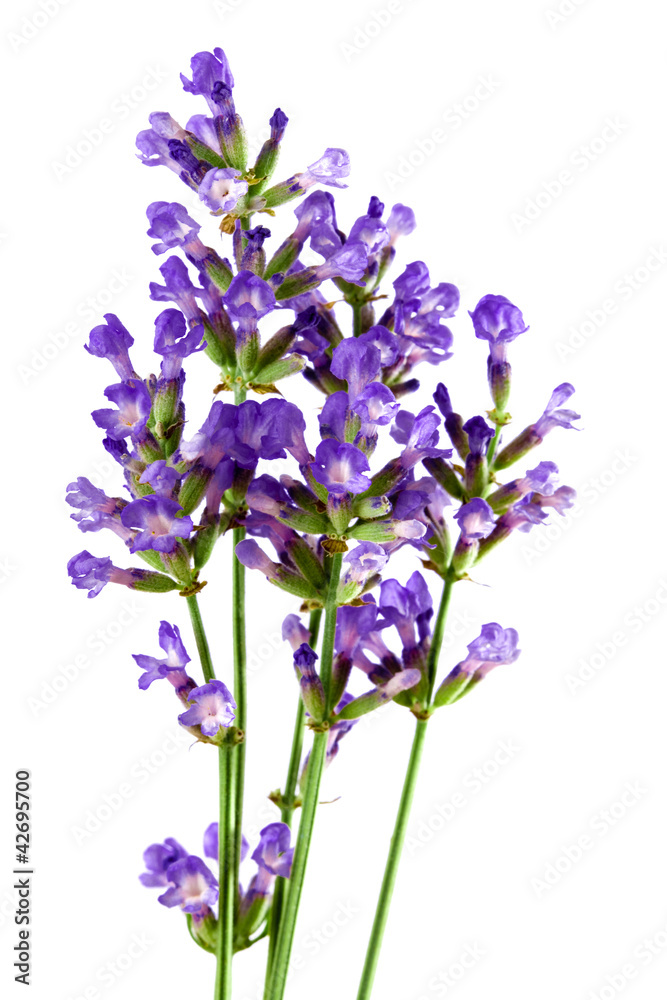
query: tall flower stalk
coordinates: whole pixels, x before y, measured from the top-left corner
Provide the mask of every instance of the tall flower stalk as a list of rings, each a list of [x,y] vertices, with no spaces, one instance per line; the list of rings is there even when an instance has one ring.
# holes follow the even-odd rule
[[[428,725],[433,713],[470,693],[492,668],[518,658],[516,631],[491,621],[468,644],[468,655],[437,677],[453,584],[477,574],[480,560],[516,531],[527,531],[572,505],[574,490],[558,484],[557,466],[547,460],[503,483],[499,477],[559,427],[572,427],[579,416],[563,406],[575,390],[566,382],[555,388],[542,415],[507,442],[511,380],[508,345],[528,331],[519,308],[502,295],[485,295],[471,313],[474,335],[488,344],[487,377],[493,409],[462,418],[444,382],[424,401],[415,372],[421,364],[440,366],[452,355],[453,336],[446,322],[457,314],[460,292],[449,282],[432,283],[426,263],[413,259],[386,285],[400,245],[417,226],[412,209],[397,203],[390,211],[373,195],[364,213],[342,229],[331,190],[344,187],[351,168],[346,151],[331,147],[299,173],[274,181],[288,119],[279,107],[271,117],[269,134],[253,164],[234,96],[234,80],[223,50],[196,53],[183,88],[206,102],[208,114],[196,113],[183,126],[164,111],[152,114],[136,141],[143,165],[167,167],[187,189],[188,205],[159,199],[147,206],[148,230],[162,279],[149,284],[151,299],[165,306],[155,320],[154,345],[160,374],[138,375],[129,356],[134,338],[115,314],[91,331],[87,351],[110,362],[118,380],[104,390],[109,405],[92,412],[107,453],[117,462],[125,495],[110,497],[82,476],[69,485],[67,500],[83,533],[108,529],[145,566],[118,567],[107,557],[81,551],[67,565],[73,584],[95,598],[109,582],[156,594],[175,593],[186,599],[202,676],[190,676],[190,658],[177,624],[162,619],[157,636],[163,655],[136,654],[141,691],[167,680],[179,701],[178,720],[194,740],[214,748],[219,760],[219,814],[204,830],[201,855],[192,854],[171,836],[145,850],[142,884],[160,889],[159,903],[183,911],[189,936],[216,959],[214,1000],[231,1000],[233,956],[268,937],[264,1000],[283,1000],[323,776],[358,719],[390,702],[414,716],[415,732],[358,996],[370,999]],[[247,711],[246,635],[258,631],[253,606],[245,607],[248,568],[296,600],[282,630],[291,650],[298,705],[282,790],[266,777],[277,818],[261,830],[253,851],[243,835],[246,743],[253,722]],[[231,640],[213,659],[197,601],[223,535],[232,537],[231,606],[222,606]],[[185,368],[203,373],[211,363],[209,415],[197,431],[186,425]],[[390,575],[390,561],[401,548],[420,557],[420,567],[404,583]],[[293,208],[296,222],[272,245],[269,227],[285,205]],[[300,405],[308,393],[320,393],[317,426],[309,426]],[[378,468],[375,448],[385,434],[393,441],[394,456]],[[436,618],[425,573],[442,581]],[[275,333],[263,336],[267,317],[280,317]],[[334,300],[349,308],[346,324]],[[313,739],[303,758],[306,729]]]

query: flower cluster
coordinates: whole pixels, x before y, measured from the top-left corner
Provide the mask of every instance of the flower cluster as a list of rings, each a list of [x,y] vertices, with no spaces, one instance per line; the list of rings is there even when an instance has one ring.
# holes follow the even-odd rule
[[[188,917],[194,938],[205,950],[214,951],[217,931],[217,919],[212,908],[218,900],[219,884],[210,864],[197,855],[191,855],[173,838],[168,838],[163,842],[149,846],[142,857],[147,870],[139,877],[144,886],[163,890],[157,901],[168,908],[179,907]],[[263,827],[259,841],[251,857],[257,868],[245,889],[239,888],[239,914],[234,950],[243,950],[265,920],[277,876],[290,879],[294,849],[290,847],[290,830],[284,823],[276,822]],[[219,857],[218,822],[209,824],[203,836],[203,856],[215,863],[229,863],[230,859]],[[244,836],[241,845],[241,861],[245,860],[251,848]]]
[[[234,531],[235,572],[251,569],[299,600],[298,612],[287,616],[282,633],[292,648],[302,712],[315,735],[326,734],[326,752],[319,746],[322,765],[335,759],[342,739],[360,717],[391,701],[409,710],[421,722],[471,691],[496,665],[513,663],[518,655],[516,630],[488,622],[468,645],[468,655],[436,683],[444,616],[452,587],[515,530],[526,531],[573,506],[574,490],[558,484],[558,467],[548,459],[502,483],[499,476],[537,447],[554,427],[572,428],[579,415],[563,406],[575,390],[566,382],[555,389],[543,414],[507,443],[504,439],[512,379],[507,347],[528,330],[519,308],[502,295],[485,295],[470,313],[474,335],[488,343],[487,378],[494,409],[463,418],[442,381],[431,398],[407,409],[403,400],[419,390],[418,364],[440,365],[452,356],[453,335],[447,323],[459,308],[459,291],[448,281],[433,281],[424,261],[411,260],[385,290],[399,241],[417,227],[413,210],[398,203],[389,210],[373,195],[364,214],[340,229],[333,192],[350,174],[349,156],[333,147],[303,170],[277,183],[273,181],[288,120],[280,108],[270,118],[270,135],[251,164],[244,127],[235,105],[234,81],[223,50],[195,54],[189,76],[181,76],[185,92],[203,98],[208,108],[181,125],[166,112],[154,113],[136,140],[142,164],[168,166],[188,189],[190,210],[178,202],[155,201],[147,207],[148,230],[162,279],[150,283],[150,298],[165,307],[156,317],[153,339],[158,374],[138,375],[129,356],[134,339],[115,314],[91,331],[86,351],[110,362],[118,380],[104,390],[109,405],[92,412],[106,450],[119,465],[126,496],[110,497],[82,476],[68,485],[67,503],[81,532],[109,530],[150,568],[117,568],[109,557],[80,552],[67,564],[72,583],[93,598],[110,582],[149,592],[177,591],[188,600],[204,677],[195,680],[178,626],[162,620],[157,637],[164,656],[135,655],[142,691],[161,678],[173,686],[180,703],[179,723],[198,741],[225,749],[243,741],[243,696],[214,675],[193,600],[204,585],[199,575],[222,537]],[[195,941],[214,952],[222,929],[212,909],[218,899],[218,880],[207,863],[170,838],[146,850],[143,884],[164,889],[158,901],[186,913]],[[275,880],[291,876],[290,826],[282,821],[265,826],[252,857],[258,869],[235,900],[234,949],[247,948],[268,923]],[[198,430],[186,426],[185,366],[204,366],[213,363],[208,414]],[[390,575],[393,554],[408,546],[443,583],[443,597],[436,615],[426,576],[414,571],[405,584]],[[314,434],[300,406],[284,397],[276,383],[298,374],[320,393],[321,408]],[[297,769],[304,789],[313,770],[297,739],[290,794],[273,798],[289,819],[296,806]],[[245,857],[236,816],[236,859],[220,858],[217,823],[207,828],[203,855],[228,867]],[[326,611],[328,632],[321,659],[300,614]],[[273,247],[267,223],[288,203],[295,208],[289,234]],[[227,257],[201,241],[197,210],[214,217],[213,233],[228,240]],[[382,464],[375,459],[381,437],[393,456]],[[333,301],[350,309],[350,336]],[[279,316],[280,329],[265,339],[263,330]],[[365,691],[353,693],[362,674]]]

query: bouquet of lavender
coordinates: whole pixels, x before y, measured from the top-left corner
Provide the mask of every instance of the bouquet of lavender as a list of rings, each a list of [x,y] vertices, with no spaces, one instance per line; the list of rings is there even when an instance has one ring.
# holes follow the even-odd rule
[[[563,407],[574,390],[567,382],[555,388],[541,417],[504,445],[512,374],[506,346],[527,330],[520,310],[502,295],[485,295],[470,314],[475,336],[488,343],[487,374],[493,409],[463,420],[443,382],[430,399],[406,409],[403,401],[420,391],[414,372],[419,364],[439,365],[451,356],[452,335],[445,323],[459,308],[459,290],[449,282],[432,285],[426,264],[414,260],[383,290],[400,239],[416,228],[412,209],[397,203],[388,214],[375,196],[347,232],[339,228],[331,188],[345,187],[350,161],[344,150],[331,148],[302,172],[273,184],[288,118],[277,108],[270,121],[270,135],[251,166],[243,123],[234,104],[232,75],[222,49],[195,54],[183,89],[206,100],[210,114],[194,114],[184,128],[167,113],[155,112],[137,141],[142,163],[169,167],[213,216],[209,242],[229,241],[228,257],[202,242],[199,225],[180,202],[153,202],[146,211],[155,255],[167,255],[149,295],[167,306],[155,319],[154,351],[160,356],[159,375],[137,375],[129,355],[134,339],[115,314],[91,331],[87,351],[111,362],[119,379],[104,391],[110,405],[91,414],[105,434],[104,447],[120,466],[127,497],[109,497],[83,477],[70,484],[67,499],[82,532],[110,529],[147,565],[124,568],[84,550],[68,562],[72,583],[95,598],[108,582],[158,594],[176,590],[186,600],[200,667],[192,671],[179,624],[161,620],[157,637],[164,656],[136,655],[141,690],[166,679],[180,701],[179,724],[219,757],[219,817],[203,833],[203,857],[191,854],[171,837],[145,850],[142,884],[159,889],[159,903],[182,910],[193,942],[216,957],[215,998],[231,1000],[233,954],[268,938],[264,1000],[282,1000],[324,772],[357,720],[391,701],[414,718],[415,732],[357,1000],[370,998],[428,724],[435,712],[467,695],[494,667],[517,660],[517,631],[490,621],[469,641],[466,659],[438,675],[447,612],[454,586],[515,529],[525,531],[573,505],[574,490],[557,484],[558,468],[547,460],[503,484],[497,475],[529,454],[554,427],[572,427],[578,414]],[[277,813],[252,846],[243,835],[246,723],[245,569],[255,570],[297,600],[282,629],[292,651],[298,696],[291,749],[281,789],[270,794]],[[229,620],[234,671],[217,677],[197,599],[219,540],[232,564],[233,596]],[[201,354],[214,363],[210,412],[198,432],[186,431],[183,363]],[[301,407],[282,393],[297,382],[301,394],[320,392],[319,442],[311,439]],[[280,245],[267,251],[270,230],[263,224],[287,203],[295,203],[296,228]],[[421,567],[403,582],[390,576],[389,560],[402,547],[418,557]],[[387,433],[395,445],[394,457],[373,469],[377,444]],[[285,323],[270,337],[260,336],[260,323],[283,309]],[[240,886],[239,865],[251,848],[256,870],[248,885]],[[276,460],[292,458],[292,472],[272,476]],[[344,332],[338,304],[349,307],[349,333]],[[436,614],[427,578],[440,584]],[[313,737],[304,756],[306,729]],[[451,447],[440,439],[441,422]]]

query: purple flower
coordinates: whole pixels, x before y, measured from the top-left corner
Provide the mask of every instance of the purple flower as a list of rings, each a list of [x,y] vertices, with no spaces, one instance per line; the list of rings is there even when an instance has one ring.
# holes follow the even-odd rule
[[[232,212],[240,198],[247,194],[248,188],[248,183],[238,177],[238,171],[232,168],[212,168],[207,171],[199,185],[199,197],[212,212],[220,211],[225,212]]]
[[[399,339],[385,327],[381,325],[375,325],[357,339],[359,343],[376,347],[380,352],[380,365],[382,368],[389,367],[395,364],[400,355],[400,348]]]
[[[134,587],[139,571],[124,570],[114,567],[109,557],[98,558],[91,555],[86,549],[69,559],[67,567],[73,585],[78,589],[85,589],[89,591],[88,597],[92,598],[98,595],[107,583],[112,582],[123,584],[129,587]]]
[[[232,89],[234,85],[234,80],[227,59],[223,50],[217,46],[212,53],[206,51],[197,53],[192,58],[190,64],[192,81],[182,74],[180,76],[184,90],[189,93],[204,96],[213,115],[218,115],[218,107],[211,97],[216,83],[221,83]]]
[[[195,297],[196,289],[190,278],[186,264],[178,256],[171,256],[161,265],[159,269],[165,281],[164,287],[152,281],[149,286],[151,299],[159,301],[170,301],[175,303],[182,311],[190,324],[198,324],[202,315]]]
[[[123,382],[137,377],[130,361],[128,350],[135,341],[115,314],[105,314],[106,324],[97,326],[91,330],[89,344],[84,346],[89,353],[97,357],[103,357],[109,360]]]
[[[302,623],[297,614],[290,614],[285,619],[282,626],[282,638],[289,643],[294,652],[301,645],[308,642],[310,638],[310,632]]]
[[[488,537],[496,526],[493,511],[487,502],[479,497],[475,497],[467,503],[461,506],[453,516],[458,522],[463,538],[468,541],[472,541]]]
[[[415,416],[407,411],[400,410],[396,417],[394,425],[389,434],[400,444],[405,444],[404,449],[400,457],[400,464],[403,469],[408,470],[412,468],[424,458],[432,458],[436,457],[449,458],[452,453],[450,449],[440,449],[436,447],[439,440],[438,428],[440,420],[433,406],[426,406]]]
[[[166,871],[169,887],[157,900],[167,907],[179,906],[186,913],[192,914],[195,919],[201,919],[209,914],[210,908],[218,898],[218,882],[203,861],[195,856],[187,856],[174,862]]]
[[[494,431],[481,416],[476,416],[471,418],[463,425],[463,429],[468,436],[468,444],[470,451],[470,456],[474,458],[479,458],[485,456],[489,442],[494,435]]]
[[[341,390],[328,396],[318,419],[322,439],[332,438],[340,442],[344,442],[349,415],[349,396],[347,392]]]
[[[195,352],[203,350],[206,346],[206,341],[202,342],[204,331],[203,325],[197,325],[188,331],[183,314],[178,309],[166,309],[155,319],[154,351],[162,356],[161,377],[166,380],[174,380],[179,377],[183,359]]]
[[[66,502],[80,511],[71,515],[83,532],[98,531],[107,527],[120,537],[129,545],[135,534],[121,524],[120,515],[127,502],[118,498],[109,498],[102,491],[98,489],[85,477],[81,477],[66,487],[70,491],[66,497]]]
[[[260,570],[268,578],[273,580],[278,578],[278,567],[253,539],[245,539],[236,545],[235,552],[238,559],[246,568]]]
[[[133,500],[122,510],[121,519],[124,526],[140,529],[131,548],[132,552],[151,549],[165,553],[172,553],[178,544],[177,538],[188,538],[193,529],[193,522],[189,516],[178,517],[177,513],[182,512],[182,508],[176,501],[155,494]]]
[[[143,859],[148,871],[139,876],[140,882],[147,887],[168,886],[169,882],[166,874],[169,867],[177,861],[187,857],[188,855],[184,848],[173,838],[167,838],[163,844],[153,844],[146,849],[143,855]]]
[[[389,242],[389,233],[385,224],[377,217],[366,215],[357,219],[353,225],[348,238],[351,241],[359,240],[365,244],[369,255],[374,255],[380,252]]]
[[[408,303],[416,299],[417,306],[421,296],[430,288],[430,278],[428,270],[424,262],[416,261],[408,265],[403,272],[393,283],[397,300],[403,303]]]
[[[495,666],[511,664],[519,657],[521,651],[517,649],[518,633],[514,628],[504,629],[497,623],[488,623],[482,626],[481,634],[468,645],[468,656],[455,668],[459,673],[463,672],[481,679]]]
[[[104,429],[112,440],[120,440],[131,435],[134,440],[142,440],[151,410],[151,400],[150,395],[144,383],[136,378],[107,387],[104,392],[105,397],[115,404],[118,409],[105,408],[93,411],[92,416],[97,426]]]
[[[266,421],[266,426],[271,429],[271,434],[282,448],[286,449],[301,466],[305,464],[311,459],[305,440],[304,435],[306,424],[303,414],[296,405],[283,399],[270,399],[261,404],[262,419]],[[273,455],[264,455],[266,459]]]
[[[306,190],[317,183],[336,188],[346,188],[346,184],[341,183],[341,179],[349,177],[350,169],[349,155],[345,150],[338,148],[327,148],[321,158],[308,166],[305,172],[296,175],[295,180],[298,187],[302,190]]]
[[[140,483],[150,485],[156,494],[169,498],[173,498],[173,494],[180,477],[176,469],[167,465],[166,460],[157,460],[146,467],[139,480]]]
[[[197,234],[201,228],[188,214],[184,206],[178,203],[168,203],[160,200],[149,205],[146,212],[150,225],[147,235],[159,241],[152,246],[153,252],[158,255],[177,247],[183,247],[186,252],[196,259],[202,259],[206,255],[206,251]]]
[[[193,133],[201,142],[219,155],[221,155],[221,150],[219,138],[215,124],[215,119],[201,114],[192,116],[187,122],[186,127],[187,131]],[[215,113],[217,117],[217,107]]]
[[[506,344],[528,330],[520,310],[504,296],[488,294],[484,296],[478,303],[473,312],[468,313],[472,319],[476,338],[488,340],[490,349],[490,359],[493,364],[499,364],[506,361]]]
[[[381,572],[388,560],[387,554],[381,545],[372,542],[362,541],[345,554],[342,563],[347,564],[345,568],[344,582],[352,582],[364,586],[370,577]]]
[[[519,529],[523,532],[529,532],[533,526],[546,520],[548,516],[542,509],[540,505],[532,503],[532,496],[529,494],[521,500],[513,505],[497,522],[497,528],[503,531]]]
[[[413,232],[416,226],[416,222],[413,210],[408,207],[401,204],[396,204],[392,208],[386,224],[390,239],[390,244],[393,246],[399,236],[408,235]]]
[[[554,390],[545,410],[541,417],[534,424],[532,428],[533,432],[539,439],[543,439],[549,431],[558,425],[567,429],[573,428],[573,421],[580,419],[580,415],[570,409],[559,409],[562,403],[569,399],[575,391],[574,387],[568,383],[562,383]]]
[[[370,479],[363,474],[370,470],[368,460],[362,451],[351,444],[340,443],[332,439],[326,439],[318,445],[315,455],[315,461],[309,465],[316,481],[325,487],[330,494],[341,495],[348,493],[357,494],[365,492],[371,485]]]
[[[317,280],[321,282],[329,278],[340,277],[348,282],[360,285],[366,284],[361,279],[365,273],[368,263],[368,252],[365,243],[359,240],[349,241],[332,253],[325,262],[314,269],[314,274]]]
[[[210,737],[215,736],[221,728],[228,728],[234,720],[236,704],[226,685],[220,680],[214,679],[204,685],[193,689],[188,696],[188,700],[191,706],[187,711],[179,716],[179,723],[184,726],[191,727],[199,726],[203,735]]]
[[[405,649],[410,650],[430,634],[429,621],[432,615],[432,600],[427,584],[419,572],[415,571],[403,588],[396,579],[386,580],[381,584],[379,605],[383,615],[383,625],[395,625]],[[418,641],[415,637],[415,625],[418,631]]]
[[[537,493],[532,498],[532,502],[542,507],[550,507],[555,509],[560,515],[564,516],[565,511],[573,507],[576,497],[576,492],[573,488],[566,486],[562,486],[549,495]]]
[[[286,432],[285,421],[280,418],[281,410],[280,404],[286,402],[281,400],[268,400],[261,404],[253,400],[247,400],[236,408],[236,422],[234,442],[231,448],[231,454],[243,468],[254,469],[260,458],[269,460],[284,457],[283,443],[279,435]],[[292,407],[297,414],[301,416],[294,404],[284,404]],[[294,432],[298,440],[299,427],[296,425]],[[294,439],[290,438],[291,447]],[[302,417],[301,422],[305,426]]]
[[[79,522],[95,513],[104,513],[110,515],[119,515],[126,502],[118,498],[110,498],[101,490],[97,488],[85,477],[81,477],[67,486],[68,494],[65,499],[69,505],[78,509],[80,513],[70,515],[74,520]]]
[[[200,429],[189,442],[182,442],[178,454],[180,460],[188,462],[199,461],[203,467],[212,471],[218,466],[222,459],[229,455],[234,445],[235,439],[235,428],[237,420],[237,408],[231,404],[225,404],[217,399],[212,405],[208,417]]]
[[[381,369],[381,353],[379,348],[370,343],[361,341],[355,338],[346,338],[333,350],[330,370],[335,376],[347,382],[350,402],[354,402],[356,398],[368,384],[379,378]]]
[[[362,390],[350,408],[361,417],[362,427],[362,434],[366,425],[381,426],[391,423],[400,408],[400,404],[396,400],[390,388],[379,382],[372,382]]]
[[[260,841],[251,858],[257,863],[260,868],[274,876],[290,877],[294,850],[290,845],[291,830],[285,823],[275,822],[264,827],[260,833]]]
[[[181,167],[171,155],[168,140],[151,128],[138,133],[136,139],[136,145],[140,152],[136,154],[143,164],[149,166],[161,165],[166,166],[183,178],[184,176]]]
[[[260,319],[275,308],[275,295],[270,285],[261,278],[248,270],[242,270],[233,279],[223,300],[232,320],[238,323],[242,334],[246,335],[256,330]]]
[[[178,627],[163,620],[160,624],[158,635],[159,644],[166,655],[162,660],[142,654],[133,654],[136,663],[144,672],[139,679],[139,689],[146,690],[155,680],[166,678],[180,692],[195,684],[187,674],[185,668],[190,659],[183,645]]]
[[[516,481],[516,486],[522,494],[530,492],[537,492],[546,497],[551,496],[555,492],[558,475],[558,468],[555,463],[548,461],[544,461],[539,463],[535,469],[528,470],[525,477]]]

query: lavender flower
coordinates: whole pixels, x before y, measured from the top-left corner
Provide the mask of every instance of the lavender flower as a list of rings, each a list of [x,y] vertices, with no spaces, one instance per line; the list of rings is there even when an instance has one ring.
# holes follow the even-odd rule
[[[231,89],[234,85],[234,80],[225,53],[221,48],[217,47],[211,53],[206,51],[195,54],[192,58],[190,64],[192,76],[192,81],[183,74],[180,75],[184,90],[189,93],[204,96],[213,115],[217,115],[218,111],[217,105],[210,97],[216,83],[222,83]]]
[[[521,311],[504,296],[500,295],[487,294],[478,303],[473,312],[469,313],[473,322],[474,330],[476,338],[486,340],[489,344],[492,362],[498,362],[505,361],[506,344],[514,340],[529,329],[525,324]]]
[[[159,592],[165,592],[176,588],[180,585],[162,574],[140,569],[121,569],[113,565],[109,557],[94,557],[86,549],[69,559],[67,569],[73,585],[78,589],[89,590],[88,598],[92,598],[98,595],[106,584],[110,582],[121,584],[136,590]]]
[[[568,383],[561,383],[553,392],[543,414],[533,426],[533,434],[541,441],[549,431],[558,426],[572,430],[574,421],[580,419],[579,413],[568,409],[560,409],[562,403],[568,400],[575,391],[574,387]]]
[[[178,544],[177,538],[188,538],[195,526],[189,516],[177,517],[178,513],[182,511],[182,507],[175,501],[159,495],[150,495],[131,502],[122,510],[121,519],[124,526],[140,529],[134,540],[131,550],[133,552],[150,549],[165,553],[172,553]]]
[[[108,313],[104,317],[107,323],[94,327],[90,332],[88,344],[84,346],[88,353],[97,357],[104,357],[110,361],[121,380],[125,382],[137,377],[133,369],[128,352],[134,341],[130,334],[120,321],[116,315]]]
[[[360,494],[370,487],[372,481],[364,474],[370,470],[367,456],[352,444],[339,443],[331,438],[321,442],[316,449],[315,460],[309,466],[316,481],[325,487],[330,494],[341,496],[347,493]]]
[[[231,168],[212,168],[206,172],[199,186],[199,197],[212,212],[232,212],[240,198],[247,194],[248,188],[247,182],[238,178],[238,171]]]
[[[147,871],[139,876],[140,882],[147,887],[169,886],[167,871],[172,864],[189,856],[184,848],[173,838],[167,838],[163,844],[154,844],[148,847],[143,854],[143,858]]]
[[[184,206],[178,203],[169,203],[161,201],[150,204],[146,213],[151,225],[147,232],[148,236],[159,241],[152,246],[153,252],[158,255],[176,247],[181,247],[196,260],[202,260],[206,255],[206,251],[197,234],[201,228],[188,214]]]
[[[343,178],[348,178],[350,171],[350,162],[348,153],[344,150],[339,148],[327,148],[321,158],[308,166],[305,172],[296,175],[295,184],[300,190],[304,191],[318,183],[337,188],[344,188],[348,186],[340,182]]]
[[[179,723],[187,727],[195,727],[199,726],[203,735],[209,737],[214,737],[221,728],[228,728],[234,720],[236,704],[226,685],[220,680],[214,679],[204,685],[195,688],[189,693],[188,697],[191,707],[178,717]]]
[[[259,844],[252,854],[252,858],[260,868],[272,875],[290,878],[294,849],[289,847],[291,832],[286,823],[276,822],[268,825],[261,830]]]
[[[107,399],[116,404],[117,410],[106,408],[93,411],[92,416],[97,426],[106,430],[108,436],[116,441],[131,435],[133,439],[143,439],[151,409],[151,400],[149,392],[143,382],[137,379],[131,380],[107,387],[104,392]]]
[[[191,914],[195,920],[200,920],[209,915],[211,906],[218,900],[218,882],[203,861],[195,856],[187,856],[176,861],[168,867],[166,871],[169,887],[157,900],[166,907],[178,906],[186,913]]]
[[[179,257],[171,256],[159,268],[165,282],[164,287],[152,281],[149,286],[151,299],[159,301],[170,301],[174,303],[181,309],[190,325],[196,325],[200,323],[202,314],[195,297],[197,290],[190,279],[186,264]]]
[[[434,700],[435,707],[450,704],[466,694],[494,668],[500,665],[507,665],[516,661],[521,652],[517,648],[518,634],[514,628],[504,629],[497,623],[488,623],[483,625],[480,635],[468,645],[468,656],[456,666],[444,680],[437,691]]]
[[[140,689],[145,690],[156,680],[166,678],[176,689],[177,693],[187,692],[195,686],[185,669],[190,658],[184,647],[178,627],[163,620],[160,624],[158,635],[159,643],[166,655],[162,660],[142,654],[133,654],[136,663],[145,672],[140,676],[138,684]]]
[[[454,516],[458,522],[463,537],[469,541],[485,538],[495,529],[495,521],[492,509],[486,501],[476,497],[458,509]]]

